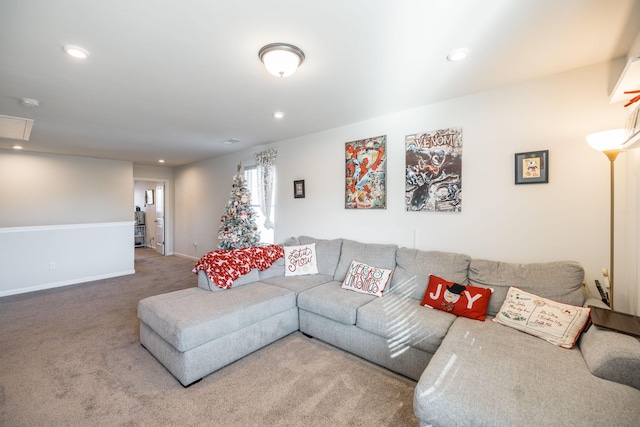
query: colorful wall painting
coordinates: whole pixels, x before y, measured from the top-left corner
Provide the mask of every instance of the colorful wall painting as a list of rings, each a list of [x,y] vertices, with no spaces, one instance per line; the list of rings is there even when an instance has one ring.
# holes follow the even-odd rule
[[[345,143],[345,209],[386,209],[386,135]]]
[[[405,136],[406,160],[406,170],[405,203],[407,211],[450,212],[461,212],[462,200],[462,185],[461,181],[462,163],[462,128],[448,128]]]

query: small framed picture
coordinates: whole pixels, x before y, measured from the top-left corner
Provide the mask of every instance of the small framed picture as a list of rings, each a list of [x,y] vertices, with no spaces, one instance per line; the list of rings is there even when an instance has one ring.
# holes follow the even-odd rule
[[[549,183],[549,178],[548,170],[549,164],[549,150],[539,151],[519,153],[515,153],[515,184],[526,184]]]
[[[305,181],[303,180],[298,180],[294,181],[294,198],[305,198]]]
[[[150,189],[151,190],[146,190],[145,197],[145,204],[148,205],[153,205],[154,203],[154,190]]]

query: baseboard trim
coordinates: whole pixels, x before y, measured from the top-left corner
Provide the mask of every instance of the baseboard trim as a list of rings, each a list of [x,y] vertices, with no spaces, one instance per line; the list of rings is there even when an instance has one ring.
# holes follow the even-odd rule
[[[128,275],[135,274],[135,270],[128,270],[126,271],[118,272],[101,275],[72,279],[70,280],[40,285],[27,288],[20,288],[4,291],[0,291],[0,298],[2,297],[19,294],[33,292],[72,285],[100,280]]]
[[[192,260],[197,261],[201,258],[188,255],[175,252],[174,251],[173,256]]]

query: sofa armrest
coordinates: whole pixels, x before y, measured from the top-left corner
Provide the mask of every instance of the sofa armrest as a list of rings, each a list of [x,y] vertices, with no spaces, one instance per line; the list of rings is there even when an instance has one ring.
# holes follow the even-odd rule
[[[586,363],[592,374],[600,378],[631,386],[640,390],[640,339],[635,337],[608,330],[592,325],[583,333],[578,344]],[[607,307],[601,301],[591,297],[584,305]]]
[[[274,262],[269,268],[262,271],[258,271],[259,280],[263,280],[275,277],[279,277],[284,276],[285,272],[285,265],[284,258],[280,258]]]

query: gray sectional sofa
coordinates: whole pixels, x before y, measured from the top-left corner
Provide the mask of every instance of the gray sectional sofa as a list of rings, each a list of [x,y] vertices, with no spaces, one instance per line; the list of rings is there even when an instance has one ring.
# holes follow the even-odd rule
[[[574,305],[604,305],[596,299],[586,299],[583,286],[584,270],[574,261],[522,265],[475,259],[462,254],[401,248],[388,244],[367,244],[345,239],[325,240],[302,236],[286,241],[285,246],[316,243],[318,274],[302,276],[285,276],[283,258],[265,271],[253,270],[236,281],[230,290],[220,290],[202,271],[198,272],[198,287],[147,298],[139,302],[140,342],[185,386],[230,363],[288,334],[298,330],[417,381],[414,398],[414,410],[422,426],[540,426],[595,425],[640,426],[640,343],[639,339],[590,326],[572,349],[560,348],[541,339],[491,321],[501,307],[510,285],[546,298]],[[421,306],[430,274],[458,283],[493,288],[486,321],[474,320]],[[393,270],[391,281],[381,298],[340,288],[352,260]]]

